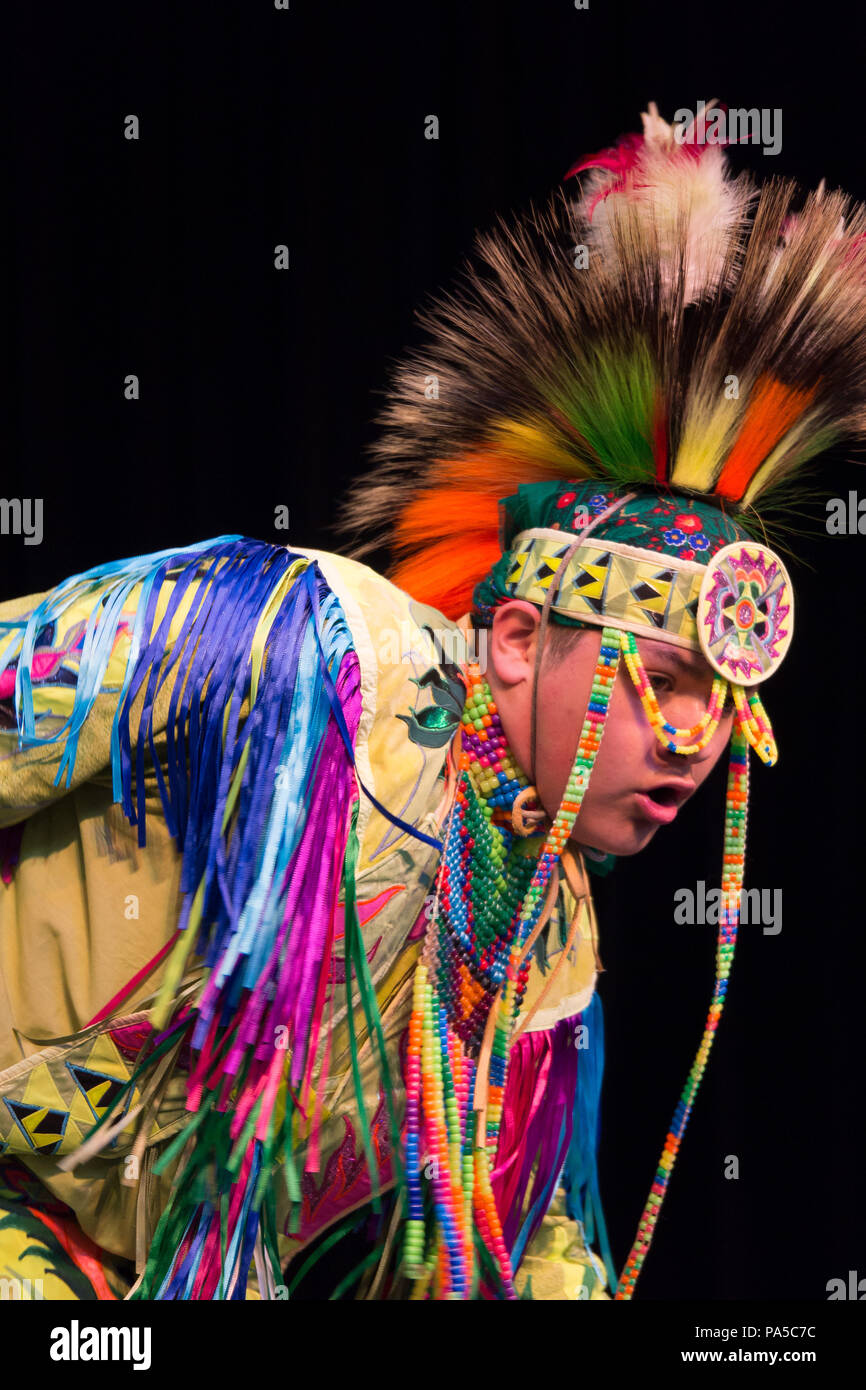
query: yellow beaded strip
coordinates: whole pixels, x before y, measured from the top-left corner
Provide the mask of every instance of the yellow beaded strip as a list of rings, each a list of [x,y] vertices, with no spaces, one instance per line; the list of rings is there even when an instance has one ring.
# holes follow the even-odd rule
[[[678,729],[665,720],[640,655],[634,634],[622,631],[621,638],[624,660],[648,719],[659,741],[669,750],[685,755],[697,754],[709,744],[720,724],[728,691],[728,682],[721,676],[715,677],[706,712],[698,723],[689,729]],[[730,688],[737,716],[737,722],[745,737],[765,764],[772,765],[778,760],[778,751],[771,724],[756,690],[746,696],[743,686],[731,683]]]
[[[672,1171],[706,1066],[724,1004],[735,949],[744,872],[749,786],[748,748],[742,729],[738,727],[732,735],[727,788],[722,880],[722,905],[717,942],[716,977],[713,995],[700,1045],[671,1122],[648,1199],[639,1222],[637,1234],[614,1293],[614,1300],[630,1300],[651,1242]]]

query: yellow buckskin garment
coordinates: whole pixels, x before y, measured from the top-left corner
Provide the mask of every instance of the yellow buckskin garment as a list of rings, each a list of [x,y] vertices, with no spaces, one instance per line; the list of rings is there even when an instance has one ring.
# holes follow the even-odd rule
[[[167,828],[154,769],[146,765],[146,846],[113,798],[110,733],[130,650],[130,626],[143,588],[137,584],[128,595],[103,682],[80,732],[71,784],[53,785],[66,740],[20,750],[13,712],[14,666],[4,672],[0,696],[0,829],[8,862],[0,892],[0,1277],[24,1280],[43,1271],[44,1297],[123,1297],[145,1262],[148,1243],[171,1187],[173,1167],[157,1179],[152,1163],[183,1123],[186,1075],[182,1054],[149,1121],[144,1152],[131,1153],[140,1120],[133,1118],[114,1143],[67,1172],[57,1164],[77,1149],[120,1085],[131,1076],[165,966],[163,960],[101,1021],[89,1026],[174,936],[180,905],[181,854]],[[451,749],[465,695],[458,675],[459,628],[361,564],[329,553],[291,547],[292,553],[317,564],[341,606],[360,662],[362,707],[354,754],[359,780],[390,813],[434,840],[441,838],[456,780]],[[413,971],[420,954],[440,852],[387,818],[361,794],[356,888],[362,935],[385,1032],[398,1116],[404,1104],[400,1051],[410,1015]],[[345,995],[334,986],[332,1053],[315,1169],[303,1173],[300,1220],[290,1232],[288,1199],[278,1209],[279,1248],[289,1282],[301,1251],[339,1218],[369,1202],[370,1187],[361,1143],[347,1041]],[[541,1001],[525,1032],[539,1039],[589,1006],[596,985],[595,917],[587,888],[577,903],[565,883],[531,971],[522,1017]],[[581,1224],[566,1216],[561,1193],[525,1254],[517,1285],[527,1297],[568,1299],[608,1297],[603,1264],[584,1242]],[[37,733],[53,733],[69,718],[78,675],[83,631],[95,601],[93,592],[67,608],[38,641],[31,666]],[[367,1109],[376,1143],[385,1143],[384,1111],[362,1018],[356,1022]],[[155,753],[162,762],[173,683],[168,678],[154,704]],[[0,624],[29,615],[48,593],[0,603]],[[550,980],[575,911],[580,913],[576,944]],[[193,581],[171,624],[166,658],[197,586]],[[194,956],[185,981],[193,994],[202,969]],[[160,589],[157,621],[166,610],[173,580]],[[136,696],[129,730],[137,730],[144,689]],[[303,1171],[307,1138],[299,1133],[297,1155]],[[124,1104],[131,1114],[143,1099],[137,1089]],[[247,1297],[259,1296],[253,1274]]]

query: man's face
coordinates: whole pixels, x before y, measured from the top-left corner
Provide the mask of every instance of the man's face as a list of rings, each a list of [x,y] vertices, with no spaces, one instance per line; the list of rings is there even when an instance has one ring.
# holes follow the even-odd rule
[[[663,823],[669,823],[710,772],[729,743],[733,720],[732,702],[710,743],[699,753],[684,756],[665,750],[652,730],[623,659],[621,657],[601,744],[572,838],[578,842],[618,856],[633,854],[643,849]],[[589,698],[601,640],[601,628],[585,633],[554,663],[545,652],[538,684],[535,784],[545,810],[552,819],[561,804]],[[487,676],[511,747],[522,769],[529,775],[531,698],[539,609],[516,600],[497,610],[491,635]],[[658,640],[637,638],[638,648],[664,717],[678,729],[692,728],[705,712],[715,674],[701,655]]]

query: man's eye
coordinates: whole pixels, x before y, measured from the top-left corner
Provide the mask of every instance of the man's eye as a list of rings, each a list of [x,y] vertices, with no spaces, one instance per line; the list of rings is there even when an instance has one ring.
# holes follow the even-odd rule
[[[671,677],[664,675],[649,675],[650,682],[654,690],[661,688],[662,691],[671,689],[673,684]]]

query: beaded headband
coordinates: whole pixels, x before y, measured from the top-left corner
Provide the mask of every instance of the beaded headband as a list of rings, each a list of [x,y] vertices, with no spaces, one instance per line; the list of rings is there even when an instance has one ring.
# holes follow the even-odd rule
[[[554,610],[590,623],[666,640],[672,645],[702,653],[715,671],[729,681],[746,686],[757,685],[775,672],[787,652],[793,631],[793,587],[783,562],[767,547],[752,541],[738,541],[720,550],[707,565],[651,553],[622,543],[587,539],[566,562],[550,606]],[[516,535],[512,548],[513,561],[505,585],[510,596],[542,605],[563,559],[579,535],[535,527]]]

